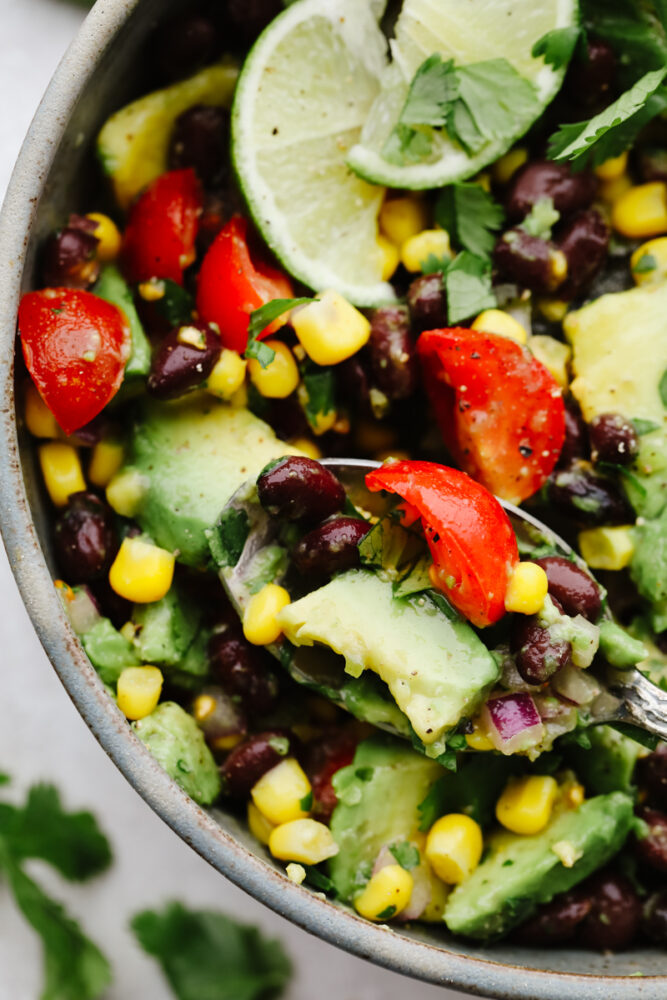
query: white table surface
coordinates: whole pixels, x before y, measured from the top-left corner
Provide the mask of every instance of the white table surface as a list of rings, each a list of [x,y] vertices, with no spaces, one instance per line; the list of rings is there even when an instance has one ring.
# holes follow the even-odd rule
[[[155,963],[141,952],[128,929],[129,918],[142,908],[157,906],[176,898],[196,907],[216,908],[260,925],[267,933],[282,938],[298,971],[285,996],[288,1000],[403,1000],[407,992],[412,1000],[452,1000],[462,994],[411,982],[354,958],[302,932],[234,887],[189,848],[151,811],[102,751],[69,699],[39,644],[18,594],[4,551],[0,548],[0,599],[3,655],[0,736],[0,769],[14,776],[9,794],[19,797],[35,780],[53,781],[61,790],[68,808],[91,808],[114,845],[115,863],[108,873],[83,887],[63,883],[44,866],[35,866],[40,881],[71,910],[113,963],[114,983],[105,996],[110,1000],[125,1000],[140,996],[155,1000],[173,998]],[[68,0],[0,0],[0,199],[4,194],[14,161],[37,104],[59,60],[86,12]],[[8,893],[0,883],[0,1000],[39,1000],[41,977],[41,954],[38,939],[15,909]]]

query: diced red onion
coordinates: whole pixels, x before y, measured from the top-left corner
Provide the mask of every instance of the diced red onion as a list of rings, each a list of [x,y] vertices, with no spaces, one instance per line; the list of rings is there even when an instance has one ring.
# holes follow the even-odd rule
[[[371,875],[375,875],[383,868],[397,863],[396,859],[389,849],[388,845],[384,845],[379,852],[374,863]]]
[[[522,692],[489,699],[482,710],[482,721],[494,746],[504,754],[509,754],[532,747],[540,742],[544,734],[544,726],[533,697],[529,693]]]
[[[72,599],[65,598],[64,606],[73,629],[78,635],[82,635],[89,631],[97,622],[101,616],[98,609],[97,603],[89,589],[84,586],[76,590]]]
[[[401,922],[405,922],[418,919],[431,901],[432,895],[432,887],[428,872],[423,864],[418,867],[410,871],[414,881],[413,888],[408,905],[397,917],[397,921]]]
[[[551,687],[559,694],[575,705],[586,705],[593,701],[600,692],[600,686],[593,676],[571,665],[567,665],[556,674],[551,681]]]

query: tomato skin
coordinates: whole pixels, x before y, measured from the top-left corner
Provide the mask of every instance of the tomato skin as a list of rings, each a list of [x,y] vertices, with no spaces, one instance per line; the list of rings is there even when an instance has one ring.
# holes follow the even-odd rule
[[[219,328],[223,346],[242,354],[247,347],[249,317],[252,312],[273,299],[293,298],[291,281],[280,271],[262,261],[251,258],[247,240],[247,220],[236,214],[219,232],[205,256],[199,272],[196,304],[201,321],[205,323],[215,323]],[[268,327],[263,336],[269,334],[274,327]]]
[[[137,200],[131,209],[124,237],[122,258],[125,274],[131,283],[146,281],[152,278],[169,279],[182,286],[184,269],[196,259],[195,243],[203,201],[201,188],[193,168],[166,172],[156,179]]]
[[[382,490],[397,494],[420,514],[437,574],[437,585],[460,612],[476,626],[483,627],[497,622],[505,613],[505,595],[510,575],[519,560],[517,541],[510,521],[503,507],[489,491],[463,472],[431,462],[406,460],[387,465],[366,475],[366,485],[373,493]]]
[[[565,409],[560,388],[549,371],[522,346],[507,337],[461,328],[449,328],[424,332],[416,344],[429,393],[445,443],[458,464],[470,475],[504,500],[519,503],[539,490],[548,478],[557,461],[565,439]]]
[[[25,363],[41,396],[66,434],[71,434],[97,416],[117,392],[123,380],[124,368],[131,350],[131,332],[125,316],[117,307],[87,291],[68,288],[52,288],[28,293],[23,296],[19,309],[18,324]]]

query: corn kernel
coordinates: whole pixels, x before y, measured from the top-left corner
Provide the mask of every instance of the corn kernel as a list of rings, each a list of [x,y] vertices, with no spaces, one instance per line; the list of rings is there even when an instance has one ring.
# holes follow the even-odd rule
[[[116,225],[111,218],[101,213],[93,212],[87,214],[87,218],[97,224],[92,234],[99,241],[96,250],[97,257],[100,262],[105,263],[115,260],[119,255],[122,243],[121,235]]]
[[[536,834],[546,827],[550,819],[558,791],[557,783],[551,775],[534,775],[510,780],[496,803],[496,818],[501,825],[514,833],[526,835]]]
[[[315,460],[322,458],[322,452],[316,443],[310,438],[301,437],[292,440],[291,445],[296,449],[307,456]]]
[[[533,355],[550,373],[561,388],[567,388],[569,379],[568,371],[572,353],[570,346],[547,335],[534,335],[528,342],[528,347]]]
[[[243,620],[243,629],[246,639],[254,645],[265,645],[275,642],[281,634],[281,629],[277,619],[278,613],[290,603],[290,595],[284,588],[276,584],[271,583],[266,585],[251,597],[245,610]]]
[[[102,439],[94,445],[88,469],[88,477],[91,483],[100,488],[106,488],[122,466],[124,457],[124,450],[121,442],[113,439]]]
[[[384,235],[379,234],[377,238],[378,246],[381,254],[382,266],[381,277],[383,281],[389,281],[397,269],[400,259],[399,248]]]
[[[286,398],[296,389],[299,382],[299,370],[293,354],[287,344],[277,340],[265,340],[264,344],[275,352],[274,358],[263,368],[257,359],[251,359],[248,364],[248,369],[251,381],[261,395],[268,398]]]
[[[140,296],[144,301],[151,302],[161,301],[165,294],[165,283],[160,279],[156,278],[152,278],[143,282],[138,285],[138,291]]]
[[[485,192],[490,193],[491,191],[491,174],[487,171],[482,171],[472,178],[472,182],[482,188]]]
[[[55,417],[42,398],[33,382],[29,381],[26,385],[24,408],[24,415],[27,428],[32,435],[39,438],[55,438],[59,436],[60,429]]]
[[[388,920],[402,912],[408,906],[414,885],[414,880],[410,872],[396,864],[383,867],[374,875],[370,879],[363,891],[353,902],[354,907],[361,916],[369,920],[378,921]]]
[[[382,234],[398,247],[411,237],[417,234],[426,228],[428,224],[428,212],[425,203],[417,197],[407,196],[385,200],[379,214],[379,225]]]
[[[546,573],[543,568],[535,563],[526,561],[516,564],[509,581],[505,597],[505,607],[508,612],[516,612],[529,615],[537,613],[542,606],[548,590],[548,582]]]
[[[276,827],[270,835],[269,848],[272,855],[281,860],[298,862],[310,865],[315,865],[337,854],[339,849],[328,827],[315,819],[303,818],[284,823]]]
[[[587,529],[580,532],[578,538],[579,549],[586,563],[593,569],[620,570],[628,566],[634,553],[633,526],[617,526],[615,527],[602,527]]]
[[[429,872],[430,876],[431,896],[429,901],[419,918],[420,922],[426,922],[442,924],[443,916],[446,904],[450,891],[450,887],[448,886],[433,873]]]
[[[244,381],[239,388],[233,395],[229,401],[231,407],[239,409],[245,409],[248,405],[248,396],[247,383]]]
[[[310,782],[298,762],[293,758],[286,758],[272,768],[259,779],[251,790],[252,800],[264,817],[277,826],[308,817],[309,810],[304,807],[312,793]],[[300,858],[291,858],[292,861]]]
[[[401,261],[406,269],[413,273],[421,272],[429,257],[444,258],[450,259],[452,254],[448,232],[441,229],[424,230],[409,238],[402,244],[400,253]]]
[[[585,792],[584,787],[578,782],[573,780],[566,783],[562,789],[564,804],[569,808],[576,809],[585,801]]]
[[[612,205],[612,224],[617,231],[628,238],[640,238],[656,236],[667,232],[667,185],[660,180],[632,187]]]
[[[39,457],[42,473],[47,490],[52,501],[55,506],[65,506],[69,496],[73,493],[85,490],[86,486],[77,449],[68,444],[53,441],[39,447]]]
[[[288,879],[295,884],[300,885],[305,881],[307,873],[305,869],[301,864],[293,863],[288,863],[285,870]]]
[[[150,714],[158,704],[163,684],[163,675],[157,667],[151,666],[126,667],[120,674],[117,684],[117,702],[119,707],[129,720],[138,720]]]
[[[135,603],[150,603],[160,600],[169,591],[173,578],[175,559],[173,554],[146,541],[139,537],[124,538],[109,572],[109,582],[113,590],[122,597]]]
[[[500,335],[516,341],[521,344],[525,344],[527,340],[527,332],[524,326],[508,313],[498,309],[488,309],[479,314],[471,324],[471,328],[478,331]]]
[[[616,178],[608,181],[604,181],[599,187],[598,196],[601,202],[610,208],[633,187],[631,179],[626,173]]]
[[[568,270],[568,265],[567,258],[561,250],[551,250],[549,256],[549,271],[552,287],[556,287],[561,284],[567,276]]]
[[[106,489],[106,499],[113,510],[122,517],[133,517],[140,511],[148,486],[147,479],[136,469],[130,467],[119,472],[113,476]]]
[[[206,383],[207,390],[213,395],[224,400],[230,400],[244,383],[247,363],[237,352],[224,348],[219,358],[209,376]]]
[[[519,168],[527,162],[528,158],[528,151],[526,147],[516,147],[501,157],[493,164],[492,171],[494,181],[499,184],[507,184]]]
[[[315,301],[293,311],[291,317],[291,323],[301,344],[312,361],[321,366],[335,365],[352,356],[368,342],[370,335],[370,324],[367,318],[337,292],[329,290],[322,293]]]
[[[396,448],[394,449],[383,450],[377,453],[373,456],[374,460],[383,463],[393,463],[401,461],[411,460],[412,456],[408,451]]]
[[[466,743],[471,749],[481,751],[488,751],[496,748],[487,734],[480,728],[478,724],[474,724],[473,732],[466,734]]]
[[[636,283],[641,284],[658,280],[663,280],[667,275],[667,237],[660,237],[644,243],[634,251],[631,257],[631,272]]]
[[[538,300],[537,304],[540,311],[544,318],[551,322],[555,323],[562,322],[568,311],[569,306],[567,302],[563,300],[546,298]]]
[[[250,801],[247,808],[247,816],[248,826],[253,836],[263,845],[268,846],[270,837],[275,827],[260,811],[254,803]]]
[[[467,815],[453,813],[442,817],[433,824],[427,836],[425,851],[426,858],[438,877],[448,884],[459,884],[472,873],[479,863],[483,848],[483,837],[480,825]]]
[[[600,180],[607,181],[615,180],[625,173],[628,160],[628,152],[626,151],[617,156],[610,158],[595,168],[594,173]]]

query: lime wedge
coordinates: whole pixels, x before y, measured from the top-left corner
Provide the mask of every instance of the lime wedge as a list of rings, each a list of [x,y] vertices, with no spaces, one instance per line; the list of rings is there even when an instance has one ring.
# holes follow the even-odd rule
[[[565,67],[556,70],[530,54],[534,43],[550,30],[572,26],[578,22],[577,0],[429,0],[404,0],[391,45],[392,61],[383,74],[381,91],[371,109],[359,142],[350,152],[347,162],[356,173],[370,182],[399,188],[418,189],[439,187],[470,176],[500,156],[530,127],[536,115],[518,115],[514,133],[490,142],[472,157],[442,131],[434,131],[431,154],[424,161],[402,165],[391,164],[381,155],[385,144],[398,120],[414,75],[427,58],[436,53],[460,66],[502,57],[522,76],[534,85],[540,108],[544,108],[555,95],[562,81]]]
[[[382,280],[382,256],[377,241],[377,217],[384,193],[383,188],[367,184],[348,169],[344,158],[358,141],[370,108],[380,92],[379,79],[387,64],[387,42],[376,21],[384,5],[376,0],[299,0],[272,22],[257,41],[246,60],[237,87],[232,115],[232,154],[236,172],[251,213],[266,242],[290,273],[317,292],[331,287],[357,305],[370,305],[396,297],[390,285]]]

